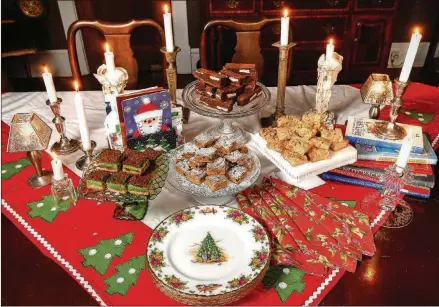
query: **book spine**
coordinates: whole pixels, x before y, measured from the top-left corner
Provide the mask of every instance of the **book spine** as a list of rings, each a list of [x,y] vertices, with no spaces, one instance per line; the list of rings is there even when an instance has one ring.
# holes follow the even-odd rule
[[[374,168],[384,170],[392,164],[394,163],[390,162],[384,161],[379,161],[363,160],[359,159],[359,160],[352,164],[352,166],[368,168]],[[420,164],[412,164],[410,163],[409,165],[412,169],[413,174],[419,176],[433,175],[433,169],[430,165],[424,164],[418,165]]]
[[[391,143],[379,140],[367,139],[353,136],[349,135],[344,136],[348,139],[351,144],[359,144],[368,145],[387,148],[395,149],[397,150],[401,149],[402,144]],[[413,146],[411,152],[416,153],[421,153],[423,152],[423,148],[421,147]]]
[[[350,171],[339,169],[336,169],[329,171],[329,173],[333,173],[345,176],[368,181],[372,181],[373,182],[377,180],[378,178],[371,176],[365,175],[367,174],[358,173]]]
[[[397,155],[396,157],[392,156],[387,156],[380,154],[379,155],[372,153],[358,153],[358,159],[360,160],[381,161],[392,162],[396,162],[397,160]],[[433,165],[437,164],[437,159],[425,158],[409,158],[407,163],[418,164],[433,164]]]
[[[327,172],[328,173],[325,173],[321,174],[321,178],[324,180],[334,181],[349,184],[360,186],[377,189],[377,190],[381,190],[382,188],[382,184],[377,183],[360,179],[347,177]],[[408,196],[410,196],[424,199],[428,199],[430,197],[430,193],[428,190],[428,194],[407,190],[406,187],[400,191],[404,193]]]

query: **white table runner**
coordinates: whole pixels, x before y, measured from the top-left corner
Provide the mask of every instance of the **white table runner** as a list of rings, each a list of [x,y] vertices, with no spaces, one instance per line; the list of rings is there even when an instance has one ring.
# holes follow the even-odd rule
[[[46,92],[17,92],[2,94],[2,120],[9,125],[15,113],[35,113],[53,128],[50,146],[60,138],[52,123],[53,115],[46,104],[47,96]],[[167,183],[160,194],[155,200],[150,201],[148,210],[143,222],[153,228],[162,220],[174,212],[195,205],[195,201],[189,196],[178,191]],[[337,123],[344,124],[349,115],[368,117],[369,105],[362,103],[359,90],[350,86],[342,85],[335,85],[333,91],[329,110],[336,114]],[[83,91],[83,95],[91,139],[97,142],[97,148],[107,148],[107,143],[105,136],[104,121],[106,114],[103,94],[99,91]],[[316,86],[296,86],[286,88],[285,109],[286,114],[300,115],[315,106]],[[61,115],[66,118],[67,137],[80,140],[78,124],[75,107],[73,102],[74,92],[56,92],[63,101],[61,107]],[[197,135],[213,125],[217,124],[219,120],[202,116],[191,111],[189,123],[183,127],[186,141],[190,141]],[[249,132],[256,133],[260,130],[259,113],[253,116],[237,119],[236,122]],[[261,162],[261,174],[258,180],[258,184],[263,177],[277,171],[276,167],[259,152],[255,151]],[[68,156],[60,156],[60,158],[67,167],[81,177],[82,172],[76,169],[75,162],[83,154],[79,151]],[[276,96],[276,88],[269,88],[272,95],[271,103],[261,112],[261,116],[266,116],[274,112]],[[177,97],[181,104],[181,90],[177,90]],[[237,206],[235,202],[229,205]]]

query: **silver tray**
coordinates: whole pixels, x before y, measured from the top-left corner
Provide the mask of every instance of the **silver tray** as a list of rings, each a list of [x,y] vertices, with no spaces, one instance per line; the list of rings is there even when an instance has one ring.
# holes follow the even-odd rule
[[[130,203],[143,202],[155,199],[160,192],[165,183],[169,168],[169,154],[164,153],[153,162],[154,164],[151,174],[151,178],[148,185],[149,189],[149,195],[137,195],[128,193],[124,194],[110,191],[106,189],[103,191],[95,191],[87,189],[86,184],[86,179],[89,173],[97,169],[99,154],[95,155],[92,161],[84,172],[78,186],[78,193],[80,198],[95,200],[101,202],[111,202],[128,204]]]
[[[204,182],[199,185],[193,183],[177,172],[175,168],[175,156],[183,149],[184,145],[178,147],[170,153],[171,155],[169,163],[169,171],[167,181],[176,189],[189,195],[210,198],[218,198],[226,196],[231,196],[244,190],[254,184],[260,174],[261,166],[259,159],[253,152],[249,151],[249,154],[254,162],[253,168],[248,174],[245,180],[238,184],[229,181],[227,187],[213,192]]]
[[[182,98],[184,102],[186,107],[195,112],[201,115],[210,117],[221,118],[235,118],[247,116],[252,115],[256,113],[266,106],[270,101],[271,95],[268,89],[261,83],[256,83],[262,88],[262,95],[253,101],[248,104],[244,106],[239,106],[235,103],[232,111],[228,112],[222,111],[217,109],[211,108],[199,102],[200,93],[199,95],[195,90],[195,86],[198,81],[193,81],[187,85],[184,89],[182,93]]]

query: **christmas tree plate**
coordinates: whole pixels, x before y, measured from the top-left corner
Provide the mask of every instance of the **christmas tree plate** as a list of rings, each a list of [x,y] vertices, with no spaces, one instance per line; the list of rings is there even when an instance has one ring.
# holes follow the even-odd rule
[[[101,202],[113,202],[121,204],[133,204],[155,199],[160,192],[165,183],[169,168],[169,154],[163,153],[153,162],[147,172],[151,174],[151,178],[147,186],[149,193],[147,196],[141,195],[136,195],[128,193],[124,194],[110,191],[106,189],[103,191],[98,191],[87,189],[86,184],[86,179],[89,173],[97,169],[99,154],[95,155],[92,161],[84,172],[78,186],[78,190],[80,198],[84,198]]]
[[[186,304],[195,305],[221,305],[228,304],[243,297],[255,288],[261,281],[269,265],[270,253],[269,237],[263,227],[254,219],[239,209],[223,206],[212,206],[204,205],[189,208],[178,212],[168,217],[157,226],[150,237],[147,247],[147,265],[154,281],[161,291],[176,300]]]
[[[253,161],[253,166],[248,172],[246,178],[238,184],[228,181],[227,186],[214,191],[212,191],[206,183],[196,184],[191,182],[184,176],[177,172],[175,165],[177,163],[176,158],[185,146],[180,146],[174,150],[171,154],[169,165],[169,173],[167,179],[172,186],[178,190],[193,196],[196,201],[203,204],[225,204],[231,201],[229,198],[233,198],[233,195],[242,191],[254,184],[260,173],[261,165],[257,155],[250,151],[248,154]],[[220,201],[216,203],[215,199],[220,199]]]

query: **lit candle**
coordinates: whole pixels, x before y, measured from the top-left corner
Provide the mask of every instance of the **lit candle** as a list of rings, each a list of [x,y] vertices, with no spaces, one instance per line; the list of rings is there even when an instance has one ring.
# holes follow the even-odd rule
[[[333,59],[333,54],[334,50],[333,39],[330,39],[329,42],[326,47],[326,55],[325,60],[328,61],[332,61]]]
[[[61,180],[65,178],[64,177],[63,165],[61,161],[62,160],[59,160],[55,154],[52,154],[53,158],[53,159],[51,162],[51,164],[53,172],[53,179],[57,180]]]
[[[47,66],[44,66],[44,73],[42,74],[44,83],[45,85],[48,96],[49,101],[52,103],[58,102],[57,101],[57,95],[53,81],[52,75],[48,70]]]
[[[404,140],[400,150],[399,155],[397,159],[396,165],[402,169],[406,167],[408,159],[412,149],[413,141],[412,130],[408,129],[406,138]]]
[[[289,22],[288,11],[286,8],[284,11],[284,15],[281,19],[281,33],[280,44],[281,46],[285,46],[288,45],[289,27]]]
[[[166,4],[164,7],[164,12],[163,16],[164,20],[164,25],[166,44],[166,48],[167,52],[173,52],[174,50],[173,32],[172,25],[172,17],[171,13],[168,12],[168,7]]]
[[[412,68],[422,36],[420,32],[419,28],[415,28],[415,30],[413,34],[412,35],[410,43],[404,62],[399,79],[402,82],[407,82]]]
[[[78,121],[82,144],[82,146],[84,150],[88,150],[91,148],[91,144],[87,122],[84,103],[83,99],[79,91],[79,87],[77,81],[76,82],[75,80],[74,85],[76,92],[74,99],[74,104],[75,104]]]
[[[105,47],[106,51],[104,55],[105,55],[106,66],[107,68],[107,72],[111,73],[114,72],[115,68],[114,56],[113,52],[110,51],[109,44],[107,43],[106,42]]]

